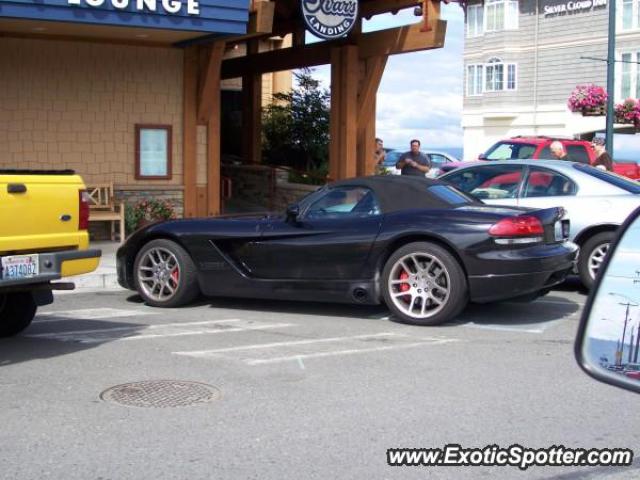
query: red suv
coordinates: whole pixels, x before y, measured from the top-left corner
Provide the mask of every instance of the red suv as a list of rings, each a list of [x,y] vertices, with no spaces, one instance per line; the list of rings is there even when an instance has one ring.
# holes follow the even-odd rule
[[[553,159],[550,149],[550,144],[556,140],[562,143],[568,155],[573,161],[592,164],[596,161],[596,155],[590,141],[540,136],[522,137],[518,136],[507,140],[499,141],[478,157],[479,160],[500,160],[523,159]],[[636,162],[623,163],[614,161],[614,172],[629,178],[636,180],[640,179],[640,169]]]

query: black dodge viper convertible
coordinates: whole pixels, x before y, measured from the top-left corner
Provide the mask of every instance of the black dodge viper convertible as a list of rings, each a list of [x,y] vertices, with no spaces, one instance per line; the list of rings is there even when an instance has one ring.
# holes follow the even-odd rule
[[[453,319],[470,302],[487,302],[543,293],[566,277],[577,254],[577,246],[567,241],[568,223],[561,208],[534,210],[488,206],[443,182],[418,177],[378,176],[338,181],[319,189],[288,208],[285,214],[173,220],[150,225],[135,232],[117,252],[119,282],[123,287],[137,291],[150,306],[173,307],[188,303],[199,295],[378,304],[384,302],[400,321],[432,326]]]

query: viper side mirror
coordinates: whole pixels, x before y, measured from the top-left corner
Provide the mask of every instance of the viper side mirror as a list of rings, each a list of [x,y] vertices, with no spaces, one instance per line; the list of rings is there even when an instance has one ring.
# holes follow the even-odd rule
[[[286,213],[286,217],[287,221],[297,222],[299,214],[300,214],[300,208],[298,204],[292,204],[287,206]]]
[[[620,228],[617,236],[610,246],[604,262],[600,269],[587,301],[581,320],[575,346],[575,355],[579,364],[587,374],[600,381],[632,391],[640,393],[640,365],[639,361],[640,339],[640,208],[634,211]]]

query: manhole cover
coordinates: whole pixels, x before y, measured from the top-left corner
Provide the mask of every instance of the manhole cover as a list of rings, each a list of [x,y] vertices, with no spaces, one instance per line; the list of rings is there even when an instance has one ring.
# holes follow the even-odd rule
[[[153,408],[183,407],[215,401],[220,397],[220,390],[214,386],[196,382],[169,380],[159,380],[157,381],[144,381],[119,385],[107,389],[99,395],[102,400],[127,406]]]

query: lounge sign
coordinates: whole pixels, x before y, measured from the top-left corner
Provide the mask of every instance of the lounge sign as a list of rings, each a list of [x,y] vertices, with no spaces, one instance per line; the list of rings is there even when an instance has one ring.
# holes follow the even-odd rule
[[[68,0],[69,5],[96,7],[102,7],[106,5],[110,5],[114,8],[120,10],[128,10],[131,6],[131,10],[142,13],[146,12],[157,13],[175,14],[180,13],[185,5],[187,15],[200,15],[200,6],[198,0],[161,0]]]
[[[545,17],[573,13],[581,13],[591,11],[599,7],[607,7],[607,0],[578,0],[552,4],[548,5],[544,5],[543,9]]]
[[[358,0],[301,0],[301,6],[303,17],[309,31],[320,38],[329,39],[334,39],[342,37],[346,35],[353,29],[358,15]]]

